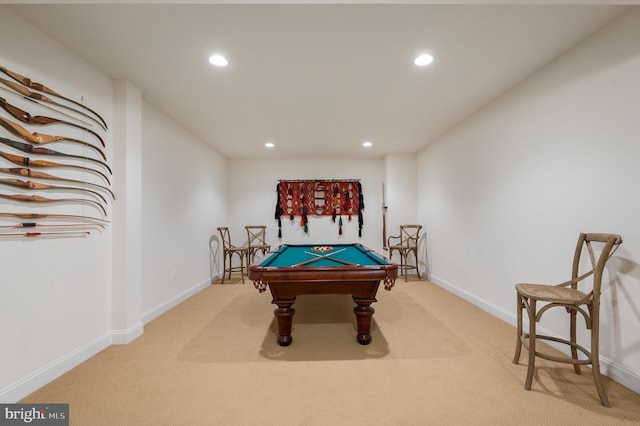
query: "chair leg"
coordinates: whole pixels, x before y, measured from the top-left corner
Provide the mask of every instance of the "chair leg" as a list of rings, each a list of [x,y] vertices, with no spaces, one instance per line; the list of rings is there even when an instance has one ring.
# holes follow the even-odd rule
[[[229,255],[228,276],[228,279],[231,279],[232,270],[233,258],[233,252],[230,252]]]
[[[593,361],[592,368],[594,377],[594,381],[601,401],[601,404],[606,407],[611,407],[609,400],[604,388],[600,371],[599,365],[599,361],[596,357]]]
[[[226,271],[226,262],[227,252],[223,253],[223,270],[221,276],[221,284],[224,284],[224,282]]]
[[[520,358],[522,346],[522,339],[521,341],[522,333],[522,321],[523,315],[522,317],[523,304],[521,296],[517,293],[517,336],[516,347],[514,357],[512,362],[515,364],[518,364]]]
[[[408,280],[408,275],[407,264],[406,253],[402,253],[401,251],[401,267],[403,271],[405,279],[405,282],[409,281]]]
[[[529,326],[529,345],[528,350],[529,350],[527,374],[525,384],[525,390],[531,390],[532,383],[535,365],[536,349],[536,300],[530,299],[528,308]]]
[[[570,331],[571,351],[571,355],[572,359],[577,360],[578,358],[578,354],[576,346],[577,342],[576,321],[577,323],[577,313],[575,309],[571,309],[569,313],[570,317]],[[574,370],[576,374],[581,374],[581,370],[580,365],[574,363]]]
[[[243,284],[245,283],[244,276],[244,268],[245,270],[244,263],[245,253],[240,252],[240,262],[241,264],[240,269],[242,282]]]
[[[606,407],[611,407],[609,400],[604,388],[600,371],[599,358],[599,318],[597,312],[594,319],[592,316],[592,321],[593,319],[591,334],[591,357],[592,369],[594,380],[602,405]]]

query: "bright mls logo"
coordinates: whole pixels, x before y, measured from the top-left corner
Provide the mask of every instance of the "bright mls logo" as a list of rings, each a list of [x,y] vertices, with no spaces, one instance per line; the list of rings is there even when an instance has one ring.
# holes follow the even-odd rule
[[[69,426],[69,404],[0,404],[0,426],[19,425],[52,426]]]

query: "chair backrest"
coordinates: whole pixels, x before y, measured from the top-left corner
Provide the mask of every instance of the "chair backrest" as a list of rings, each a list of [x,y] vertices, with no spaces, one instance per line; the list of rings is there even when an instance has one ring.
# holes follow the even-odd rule
[[[599,302],[602,278],[605,266],[608,260],[622,243],[622,236],[615,234],[589,233],[581,233],[578,240],[573,261],[571,288],[578,288],[578,283],[584,281],[588,276],[593,275],[593,284],[590,295],[593,301],[594,308],[597,309]],[[589,260],[589,265],[592,269],[580,275],[580,267],[583,262],[583,251],[586,247],[587,251],[586,256]],[[585,292],[589,289],[581,288],[581,291]]]
[[[231,241],[230,232],[228,227],[217,227],[218,231],[220,232],[223,243],[224,250],[225,249],[229,249],[233,247],[231,243]]]
[[[420,236],[422,225],[400,225],[400,245],[409,248],[417,248]]]
[[[247,242],[248,246],[261,246],[266,245],[266,226],[256,225],[249,225],[245,227],[247,234]]]

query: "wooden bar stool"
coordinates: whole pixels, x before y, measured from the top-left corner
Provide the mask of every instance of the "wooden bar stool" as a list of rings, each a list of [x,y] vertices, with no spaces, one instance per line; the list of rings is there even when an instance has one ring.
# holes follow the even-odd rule
[[[573,365],[576,374],[581,374],[580,365],[591,365],[595,383],[602,406],[611,407],[604,388],[600,372],[599,357],[599,321],[601,282],[606,262],[622,243],[622,238],[615,234],[581,233],[575,250],[571,278],[570,280],[556,285],[532,284],[517,284],[517,341],[513,363],[518,364],[523,345],[529,351],[527,374],[524,387],[530,391],[532,384],[536,357]],[[569,330],[569,339],[538,334],[535,326],[546,311],[559,306],[568,312],[570,321]],[[560,356],[544,353],[537,348],[537,340],[545,340],[567,345],[571,350],[571,356]],[[578,344],[576,326],[578,312],[585,321],[586,329],[590,331],[590,349]],[[592,269],[579,275],[582,257],[588,258]],[[529,333],[523,331],[523,310],[526,311],[529,323]],[[583,256],[584,247],[587,254]],[[544,303],[538,307],[538,302]],[[586,280],[590,276],[593,280]],[[580,351],[581,357],[577,357]]]
[[[266,226],[258,225],[249,225],[245,227],[247,234],[247,245],[248,249],[247,256],[247,262],[248,264],[254,261],[257,252],[261,252],[263,255],[271,251],[271,246],[266,243]]]
[[[225,274],[228,273],[228,278],[231,279],[231,272],[240,271],[241,275],[242,283],[244,283],[245,261],[247,258],[248,250],[248,246],[234,246],[231,242],[230,232],[228,227],[217,227],[218,231],[220,232],[223,244],[223,267],[222,282],[224,284]],[[240,266],[233,266],[233,256],[234,254],[239,256],[240,260]]]
[[[415,269],[418,277],[420,279],[420,275],[418,262],[419,244],[421,225],[400,225],[400,236],[389,236],[388,240],[389,258],[391,258],[394,251],[398,251],[400,256],[400,266],[401,272],[405,277],[405,281],[407,281],[407,269]],[[415,266],[408,264],[409,254],[413,254],[415,261]]]

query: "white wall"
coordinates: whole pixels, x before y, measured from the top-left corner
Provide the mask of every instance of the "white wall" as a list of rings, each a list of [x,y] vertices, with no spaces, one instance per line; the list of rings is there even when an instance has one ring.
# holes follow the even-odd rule
[[[247,241],[244,225],[267,225],[267,240],[273,247],[285,243],[297,243],[358,242],[382,254],[381,221],[381,205],[380,190],[383,177],[383,165],[381,159],[299,159],[277,160],[245,160],[233,159],[229,161],[228,186],[228,223],[220,223],[216,226],[229,226],[233,243],[239,245]],[[309,231],[306,235],[299,225],[300,219],[297,215],[292,223],[287,216],[282,218],[282,239],[278,239],[277,222],[274,218],[276,202],[276,187],[280,179],[284,180],[305,179],[360,179],[364,196],[365,208],[363,212],[364,224],[361,238],[358,237],[358,218],[354,215],[350,223],[343,217],[343,236],[338,236],[338,220],[334,224],[329,216],[309,216]]]
[[[215,273],[212,269],[210,259],[210,239],[217,234],[216,226],[226,221],[226,159],[212,150],[149,104],[143,103],[143,197],[143,244],[142,248],[143,258],[142,308],[145,323],[204,286],[209,285]]]
[[[427,227],[431,279],[515,325],[515,282],[560,282],[568,277],[575,244],[579,232],[605,232],[622,234],[624,245],[609,262],[607,283],[603,290],[601,329],[601,353],[607,375],[640,392],[640,227],[640,198],[638,194],[640,146],[640,42],[640,9],[636,7],[568,52],[419,154],[418,163],[418,217]],[[542,325],[553,333],[566,336],[567,325],[561,315]]]
[[[422,224],[417,220],[417,160],[415,154],[391,154],[384,157],[385,203],[387,207],[386,218],[386,229],[387,241],[390,236],[400,237],[400,224]],[[428,276],[425,263],[425,233],[421,231],[418,259],[418,268],[423,276]],[[398,252],[394,251],[391,258],[399,264],[401,260]],[[407,258],[408,265],[415,265],[416,261],[412,255]]]
[[[103,231],[93,230],[88,238],[45,238],[0,237],[0,268],[2,275],[0,282],[0,395],[0,401],[12,401],[37,388],[110,344],[111,227]],[[103,74],[4,7],[0,5],[0,64],[46,85],[74,99],[83,99],[84,103],[99,112],[109,124],[113,124],[112,107],[112,81]],[[96,215],[94,208],[66,205],[35,206],[25,207],[23,203],[1,200],[0,211],[28,211]],[[50,111],[33,105],[2,91],[0,96],[35,115],[56,115]],[[88,135],[72,134],[73,130],[54,125],[43,129],[35,128],[31,130],[51,134],[62,131],[66,135],[83,139]],[[113,143],[110,132],[100,132],[107,144],[106,155],[111,163]],[[49,173],[61,175],[67,173],[61,169],[45,169]],[[0,159],[1,167],[17,167],[4,159]],[[72,146],[61,148],[51,145],[51,149],[70,152]],[[2,136],[17,139],[1,129]],[[12,192],[6,188],[0,188],[1,193]],[[3,147],[2,151],[11,152],[11,148]],[[49,198],[58,198],[60,194],[52,194]],[[4,178],[16,178],[7,174]],[[107,211],[111,217],[111,206]]]
[[[218,223],[226,222],[226,160],[144,101],[121,103],[127,95],[115,97],[117,87],[123,87],[135,97],[136,87],[127,82],[119,86],[103,74],[4,7],[0,6],[0,65],[30,77],[85,103],[101,113],[111,128],[102,134],[107,145],[106,153],[113,170],[128,170],[113,176],[113,189],[126,188],[107,210],[113,223],[104,231],[93,230],[88,238],[45,238],[0,237],[0,267],[2,271],[0,306],[0,402],[14,402],[29,394],[113,343],[127,339],[128,326],[149,321],[210,283],[214,271],[210,257],[210,240]],[[1,211],[31,211],[95,215],[91,208],[71,205],[39,207],[26,207],[16,202],[0,200]],[[35,115],[55,115],[2,91],[0,96]],[[135,257],[114,263],[114,255],[130,248]],[[135,266],[133,274],[125,263],[136,262],[140,252],[143,267]],[[55,125],[31,130],[54,134],[58,129]],[[65,128],[65,135],[81,139],[88,136]],[[121,145],[134,143],[135,158],[121,157],[132,152]],[[16,167],[1,158],[2,167]],[[142,194],[142,202],[131,198]],[[113,246],[125,242],[132,247]],[[64,175],[65,171],[56,169],[55,174]],[[125,181],[141,178],[142,183]],[[126,238],[113,238],[124,233]],[[142,230],[131,228],[141,224]],[[3,137],[10,137],[0,128]],[[142,136],[140,161],[140,132]],[[125,114],[127,123],[120,119]],[[133,231],[136,235],[128,242]]]
[[[417,220],[417,201],[416,197],[417,187],[417,163],[415,154],[395,154],[384,157],[385,177],[385,195],[387,208],[387,231],[388,235],[399,235],[399,226],[402,224],[414,224]]]

